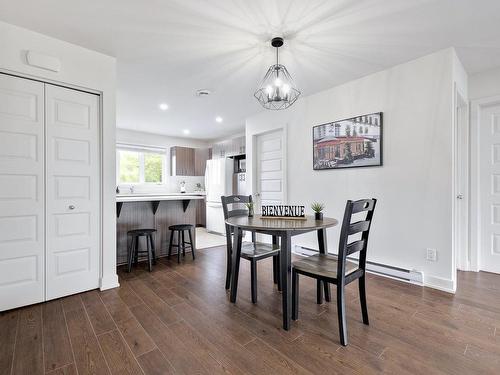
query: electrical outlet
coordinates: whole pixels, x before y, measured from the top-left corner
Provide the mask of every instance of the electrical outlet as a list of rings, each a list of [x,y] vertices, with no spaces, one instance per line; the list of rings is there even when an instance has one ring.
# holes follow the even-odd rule
[[[426,250],[426,259],[429,261],[436,262],[437,260],[437,251],[436,249],[428,248]]]

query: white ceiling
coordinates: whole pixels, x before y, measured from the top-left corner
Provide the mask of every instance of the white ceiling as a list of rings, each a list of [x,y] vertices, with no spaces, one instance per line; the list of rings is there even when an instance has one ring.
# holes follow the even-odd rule
[[[244,117],[262,110],[252,93],[275,58],[269,43],[271,37],[282,34],[286,39],[281,60],[287,67],[305,95],[331,87],[453,45],[468,72],[472,73],[500,66],[500,0],[195,0],[0,0],[0,20],[30,29],[117,57],[118,61],[117,127],[183,137],[183,129],[190,129],[190,138],[213,139],[244,130]],[[214,91],[210,97],[202,99],[195,97],[194,92],[202,87]],[[162,101],[171,107],[164,113],[157,108]],[[214,122],[218,114],[225,120],[221,124]]]

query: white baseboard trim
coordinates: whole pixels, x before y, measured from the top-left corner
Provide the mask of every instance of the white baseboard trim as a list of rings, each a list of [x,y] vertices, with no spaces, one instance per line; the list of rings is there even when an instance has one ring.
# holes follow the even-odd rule
[[[456,292],[456,286],[453,281],[453,280],[430,275],[425,275],[424,278],[424,286],[439,290],[453,294],[457,293]]]
[[[415,270],[410,270],[383,264],[367,261],[366,271],[370,273],[416,285],[428,287],[455,294],[456,290],[453,280],[432,276],[425,276],[423,272]],[[294,246],[293,253],[300,256],[310,256],[319,252],[316,250],[307,248],[297,245]]]
[[[113,275],[110,275],[100,278],[100,291],[116,288],[120,286],[117,273]]]

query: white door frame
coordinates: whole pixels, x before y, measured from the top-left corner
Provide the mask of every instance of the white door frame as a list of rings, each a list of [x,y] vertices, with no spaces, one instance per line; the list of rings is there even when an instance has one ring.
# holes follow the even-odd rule
[[[98,147],[99,151],[99,189],[100,193],[99,200],[99,275],[99,283],[101,289],[103,286],[103,232],[104,228],[103,213],[104,180],[103,172],[104,168],[103,163],[103,102],[103,93],[102,91],[61,82],[45,78],[41,78],[27,74],[24,74],[0,68],[0,73],[14,77],[16,77],[53,85],[97,95],[99,99],[98,103],[99,111],[98,123],[99,131]]]
[[[257,172],[258,171],[257,164],[258,157],[257,152],[257,137],[271,133],[281,130],[283,135],[283,152],[284,156],[283,161],[283,200],[285,204],[288,203],[288,181],[287,174],[288,176],[287,165],[288,154],[287,143],[287,126],[286,125],[282,126],[277,126],[262,132],[252,134],[252,176],[253,174],[252,183],[252,193],[254,194],[258,191],[257,186],[258,183]]]
[[[470,197],[470,234],[471,254],[470,271],[480,271],[480,264],[481,234],[480,230],[481,226],[480,182],[480,160],[479,153],[480,147],[479,143],[480,117],[482,109],[489,106],[500,104],[500,96],[492,96],[471,101],[470,142],[471,148],[471,152]]]
[[[453,266],[456,273],[456,269],[465,270],[470,270],[470,242],[469,238],[470,216],[470,197],[469,193],[470,189],[469,183],[470,179],[469,156],[470,152],[469,125],[469,108],[467,98],[457,87],[455,83],[454,92],[453,133],[453,189],[452,196],[453,202],[452,207],[453,217],[452,232]],[[461,144],[467,145],[463,151]],[[465,241],[465,244],[460,242]]]

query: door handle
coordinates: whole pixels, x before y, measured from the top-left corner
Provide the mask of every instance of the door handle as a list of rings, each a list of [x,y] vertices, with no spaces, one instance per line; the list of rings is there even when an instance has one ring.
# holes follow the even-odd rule
[[[67,207],[71,210],[74,210],[75,208],[75,206],[74,205],[70,205]]]
[[[458,199],[462,200],[463,198],[463,194],[459,194],[455,197]]]

